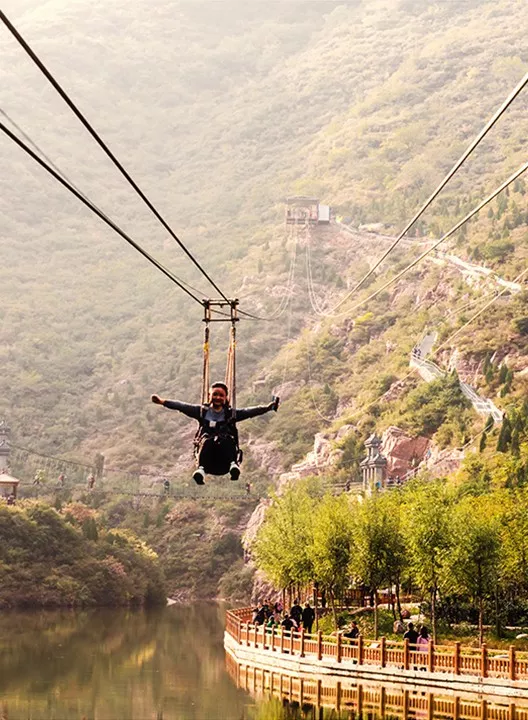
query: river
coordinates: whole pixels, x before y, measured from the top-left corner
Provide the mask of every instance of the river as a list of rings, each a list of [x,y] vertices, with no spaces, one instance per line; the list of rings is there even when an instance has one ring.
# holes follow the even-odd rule
[[[296,680],[281,679],[282,699],[272,697],[261,685],[262,673],[234,666],[232,659],[227,663],[223,645],[224,609],[216,604],[198,604],[190,607],[173,606],[153,611],[114,610],[5,612],[0,615],[0,720],[280,720],[301,719],[320,720],[356,717],[352,704],[338,712],[331,708],[316,708],[296,696]],[[364,687],[361,691],[366,706],[358,714],[371,718],[386,714],[375,710],[391,704],[390,717],[400,716],[397,697]],[[468,705],[467,717],[503,718],[509,715],[494,714],[489,706],[483,715]],[[431,697],[420,691],[415,700],[432,710]],[[521,720],[528,720],[527,706],[512,716]],[[403,717],[424,717],[420,712],[404,711]],[[335,693],[325,688],[329,703],[334,703]],[[457,704],[457,718],[464,718],[463,706]],[[444,706],[442,717],[450,717]],[[430,711],[424,715],[430,719],[435,713]],[[236,681],[245,689],[237,689]]]

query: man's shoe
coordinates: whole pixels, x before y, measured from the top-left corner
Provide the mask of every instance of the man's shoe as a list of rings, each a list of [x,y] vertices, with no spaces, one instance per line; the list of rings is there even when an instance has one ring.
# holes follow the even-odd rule
[[[231,480],[235,480],[235,481],[239,479],[241,471],[240,472],[240,467],[234,462],[232,462],[229,471],[230,476]]]
[[[193,474],[193,478],[197,485],[204,485],[205,483],[205,473],[204,469],[200,465],[197,469]]]

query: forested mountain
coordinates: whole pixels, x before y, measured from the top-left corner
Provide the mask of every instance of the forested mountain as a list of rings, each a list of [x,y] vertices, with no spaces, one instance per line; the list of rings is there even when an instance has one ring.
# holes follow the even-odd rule
[[[448,3],[408,0],[241,2],[7,0],[2,7],[225,294],[240,297],[243,310],[271,315],[285,292],[295,242],[283,225],[285,196],[316,195],[351,226],[380,221],[397,234],[526,72],[525,0],[453,0]],[[89,463],[99,451],[110,466],[127,471],[147,470],[186,484],[192,430],[188,422],[149,404],[150,393],[197,401],[201,376],[202,310],[3,137],[0,200],[2,262],[0,266],[0,415],[9,419],[14,444]],[[298,245],[291,309],[275,323],[243,321],[239,329],[239,402],[267,402],[273,389],[284,391],[285,401],[278,415],[249,424],[243,437],[264,435],[279,454],[278,467],[301,459],[320,429],[350,421],[364,428],[346,446],[345,458],[357,460],[359,438],[369,429],[400,421],[411,432],[435,435],[442,446],[455,445],[481,429],[483,420],[466,407],[460,412],[446,389],[443,408],[430,423],[427,392],[413,378],[391,404],[375,402],[405,374],[411,348],[431,327],[445,339],[471,316],[458,308],[479,298],[482,286],[469,286],[455,269],[422,263],[399,284],[360,308],[355,305],[423,250],[408,243],[391,255],[376,277],[346,306],[343,318],[316,317],[311,310],[305,267],[306,241]],[[208,297],[215,292],[151,215],[4,28],[2,32],[2,108],[75,184],[161,262]],[[444,233],[526,160],[527,92],[523,92],[411,232],[415,242]],[[505,408],[527,393],[523,375],[525,294],[501,300],[439,357],[447,365],[455,350],[469,361],[475,376]],[[482,263],[508,281],[516,277],[526,264],[526,185],[520,180],[451,240],[447,247],[461,258]],[[313,291],[324,308],[333,306],[388,246],[383,237],[347,234],[333,225],[312,234]],[[222,375],[227,334],[214,327],[214,375]],[[263,493],[270,481],[257,456],[247,455],[249,475]],[[498,382],[498,365],[507,357],[517,373],[507,388]],[[493,356],[497,372],[484,379],[483,366]]]

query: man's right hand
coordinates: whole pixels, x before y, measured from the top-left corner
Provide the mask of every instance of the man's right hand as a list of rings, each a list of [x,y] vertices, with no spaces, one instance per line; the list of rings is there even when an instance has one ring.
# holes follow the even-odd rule
[[[157,395],[152,395],[151,397],[151,401],[156,404],[163,404],[164,400]]]

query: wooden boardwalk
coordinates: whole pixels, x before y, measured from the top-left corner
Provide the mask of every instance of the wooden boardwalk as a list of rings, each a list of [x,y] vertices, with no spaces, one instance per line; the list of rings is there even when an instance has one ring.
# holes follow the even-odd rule
[[[320,632],[313,634],[292,631],[253,625],[249,622],[252,612],[250,608],[228,611],[226,618],[226,648],[235,659],[260,663],[264,667],[274,667],[306,673],[335,674],[359,678],[370,678],[379,681],[407,678],[411,682],[430,687],[447,687],[466,691],[528,698],[528,652],[518,652],[513,645],[507,650],[463,647],[459,642],[448,645],[436,645],[431,641],[426,652],[415,650],[407,641],[369,640],[360,637],[355,640],[343,638],[341,634],[326,637]]]

